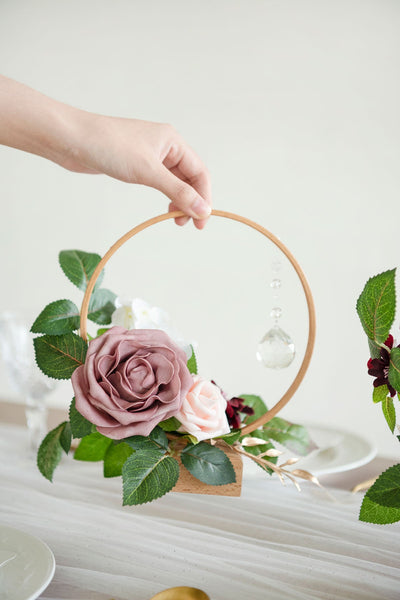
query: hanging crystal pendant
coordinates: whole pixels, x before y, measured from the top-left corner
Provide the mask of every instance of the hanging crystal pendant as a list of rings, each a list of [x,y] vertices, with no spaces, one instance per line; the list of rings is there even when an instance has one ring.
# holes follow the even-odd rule
[[[278,369],[287,367],[293,362],[295,355],[295,345],[289,336],[277,325],[282,315],[282,310],[279,306],[275,306],[271,311],[270,315],[274,322],[273,326],[264,336],[258,345],[256,356],[259,361],[267,368]],[[272,262],[272,270],[275,276],[270,283],[272,291],[272,295],[275,301],[278,299],[282,282],[277,276],[280,272],[282,268],[282,264],[279,258],[276,257]]]
[[[265,367],[269,368],[278,369],[288,367],[294,359],[295,355],[295,349],[294,344],[290,337],[276,324],[264,335],[264,336],[258,345],[256,357]]]

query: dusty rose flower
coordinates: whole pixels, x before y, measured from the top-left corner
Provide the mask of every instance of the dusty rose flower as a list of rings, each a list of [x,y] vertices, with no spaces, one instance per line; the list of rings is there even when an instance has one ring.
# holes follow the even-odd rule
[[[77,368],[72,375],[72,383],[75,394],[76,408],[87,419],[95,425],[100,433],[113,439],[121,439],[134,435],[147,436],[158,423],[178,413],[184,398],[192,384],[192,377],[187,369],[185,352],[174,343],[164,331],[143,329],[131,330],[116,326],[90,342],[85,363]]]
[[[193,378],[193,383],[184,400],[180,411],[176,414],[176,418],[181,422],[182,426],[178,431],[188,433],[194,436],[200,441],[229,433],[230,429],[225,412],[227,406],[227,402],[216,385],[209,381],[203,379],[196,374]]]

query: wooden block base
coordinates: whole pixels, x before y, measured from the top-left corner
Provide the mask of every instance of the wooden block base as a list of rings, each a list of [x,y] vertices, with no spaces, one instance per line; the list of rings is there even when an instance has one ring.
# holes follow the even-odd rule
[[[219,486],[205,484],[196,478],[184,467],[179,458],[180,470],[180,476],[178,482],[172,490],[173,492],[231,496],[241,496],[242,478],[243,466],[241,456],[225,444],[221,444],[217,442],[216,446],[223,450],[229,458],[234,468],[236,476],[236,482],[234,483]]]

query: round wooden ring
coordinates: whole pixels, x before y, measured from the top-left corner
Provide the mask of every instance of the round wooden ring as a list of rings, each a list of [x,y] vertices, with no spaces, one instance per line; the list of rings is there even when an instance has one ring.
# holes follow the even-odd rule
[[[258,231],[276,245],[286,256],[295,270],[300,280],[306,299],[308,311],[309,323],[308,339],[304,357],[297,374],[290,386],[278,402],[261,417],[242,429],[242,434],[248,434],[268,422],[287,404],[298,388],[309,366],[315,341],[316,323],[314,303],[308,282],[299,264],[287,248],[276,236],[260,225],[242,216],[228,212],[213,209],[211,215],[225,218],[240,222]],[[121,246],[135,235],[157,223],[185,215],[180,210],[156,216],[133,228],[119,239],[108,251],[103,257],[97,266],[88,284],[82,303],[80,315],[80,336],[87,341],[87,317],[90,298],[99,275],[108,261]]]

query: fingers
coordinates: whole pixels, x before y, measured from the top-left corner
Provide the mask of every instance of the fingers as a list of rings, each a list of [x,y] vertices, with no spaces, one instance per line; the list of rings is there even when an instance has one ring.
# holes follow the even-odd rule
[[[187,217],[184,216],[173,219],[178,226],[182,226],[186,224],[190,219],[190,217],[186,216]],[[177,210],[179,210],[179,208],[171,202],[169,206],[169,212],[173,212]]]
[[[180,180],[190,185],[194,189],[210,208],[212,203],[211,198],[211,181],[207,170],[204,164],[192,149],[180,138],[171,145],[168,153],[163,162],[166,167]],[[198,229],[202,229],[206,225],[208,218],[194,219],[194,224]],[[183,210],[185,209],[172,199],[175,204]]]
[[[184,181],[174,174],[162,164],[160,168],[153,179],[152,185],[169,197],[172,203],[177,209],[181,210],[191,217],[196,220],[203,220],[207,218],[211,211],[211,207],[200,195],[194,187]]]

